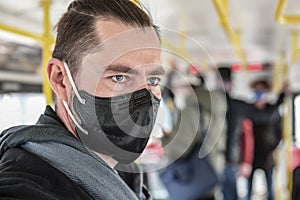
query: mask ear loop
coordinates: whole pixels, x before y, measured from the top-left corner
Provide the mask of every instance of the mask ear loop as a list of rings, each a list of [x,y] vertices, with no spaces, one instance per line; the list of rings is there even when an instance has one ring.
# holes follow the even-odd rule
[[[79,100],[81,102],[79,103],[85,104],[85,99],[81,98],[76,86],[74,81],[72,77],[68,66],[66,62],[62,62],[64,63],[64,67],[66,71],[68,77],[70,81],[72,87],[75,93],[75,94]]]
[[[83,99],[81,98],[74,82],[69,69],[68,64],[67,66],[66,62],[63,62],[64,64],[65,69],[68,77],[70,81],[72,87],[75,93],[75,94],[79,100],[81,102],[79,103],[85,104],[85,99]],[[88,131],[83,128],[77,121],[71,111],[67,103],[63,100],[63,104],[66,109],[68,114],[74,123],[80,130],[82,132],[87,135],[88,135]]]
[[[67,111],[67,112],[76,126],[80,129],[80,131],[87,135],[88,135],[88,131],[83,128],[77,121],[71,111],[68,105],[64,100],[63,103]]]

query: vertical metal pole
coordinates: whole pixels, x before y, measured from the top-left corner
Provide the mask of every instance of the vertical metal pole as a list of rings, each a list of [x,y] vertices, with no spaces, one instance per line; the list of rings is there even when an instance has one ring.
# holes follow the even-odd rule
[[[51,55],[51,31],[50,12],[51,0],[42,0],[41,3],[43,10],[43,36],[45,39],[42,46],[43,51],[42,52],[42,63],[43,71],[42,69],[43,79],[43,92],[45,96],[47,105],[51,105],[53,102],[53,94],[47,77],[46,70],[47,64]]]
[[[286,190],[283,190],[280,194],[280,198],[277,199],[287,199],[287,194],[289,199],[291,198],[292,184],[292,131],[292,123],[291,125],[292,115],[291,97],[288,93],[284,100],[283,107],[284,112],[283,113],[283,122],[282,131],[283,135],[282,137],[283,145],[285,156],[286,165],[287,185]],[[282,69],[282,72],[283,82],[287,83],[289,80],[289,69],[288,64],[285,53],[284,52],[281,56],[281,60],[280,64]],[[289,191],[285,194],[284,193],[285,191]]]
[[[228,39],[233,45],[235,54],[240,58],[242,66],[242,69],[246,71],[247,67],[247,62],[245,53],[242,48],[241,43],[240,36],[240,32],[232,29],[230,25],[229,17],[228,12],[228,1],[226,0],[214,0],[212,1],[215,7],[217,13],[219,17],[219,22],[223,29],[224,29],[226,36],[227,34]]]
[[[283,73],[284,68],[286,60],[285,60],[286,55],[285,52],[281,52],[279,56],[279,58],[278,62],[274,65],[273,70],[273,74],[272,91],[277,94],[278,94],[282,91]]]
[[[283,139],[285,151],[287,167],[286,172],[287,170],[287,187],[289,195],[293,194],[292,193],[292,183],[293,179],[292,174],[292,149],[291,124],[291,119],[292,121],[291,114],[291,99],[290,97],[286,97],[284,103],[284,107],[283,126]]]
[[[285,99],[284,104],[284,114],[283,135],[284,140],[286,148],[287,162],[288,185],[289,194],[292,194],[292,183],[293,179],[292,172],[292,123],[291,125],[292,119],[292,104],[291,106],[292,99],[290,95],[288,94]],[[289,79],[289,68],[287,62],[285,62],[284,69],[284,82],[287,83],[288,83]]]
[[[292,51],[291,62],[294,63],[296,62],[299,56],[298,40],[298,32],[297,30],[293,30],[292,33]]]
[[[281,22],[283,17],[283,12],[285,8],[286,4],[286,0],[278,0],[275,12],[275,19],[279,22]]]

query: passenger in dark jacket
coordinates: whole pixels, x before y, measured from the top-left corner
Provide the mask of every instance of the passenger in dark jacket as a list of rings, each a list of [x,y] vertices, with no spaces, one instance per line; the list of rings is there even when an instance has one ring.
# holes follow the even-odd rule
[[[267,94],[270,89],[269,83],[265,80],[258,80],[254,82],[253,81],[252,86],[256,94],[256,100],[254,104],[250,110],[249,108],[249,117],[253,123],[254,143],[254,152],[253,167],[252,172],[248,180],[249,185],[247,199],[251,198],[252,183],[253,179],[253,175],[256,169],[262,169],[265,173],[268,190],[268,200],[273,200],[274,198],[272,180],[273,168],[274,166],[273,153],[279,142],[281,138],[281,117],[279,113],[279,107],[282,103],[284,98],[284,94],[282,93],[275,104],[271,104],[267,103]]]
[[[117,0],[76,0],[70,4],[67,11],[60,20],[57,26],[57,37],[53,54],[47,65],[47,73],[51,87],[56,96],[55,111],[48,107],[43,115],[39,119],[36,125],[13,127],[3,132],[0,137],[0,199],[6,199],[102,199],[150,199],[151,197],[142,185],[139,168],[132,164],[140,155],[146,146],[153,128],[161,96],[159,83],[164,71],[160,64],[160,42],[157,29],[150,18],[141,8],[131,1]]]
[[[238,171],[240,167],[241,155],[241,139],[243,130],[242,129],[242,124],[246,117],[247,110],[249,105],[245,102],[237,99],[235,99],[230,96],[232,83],[231,80],[231,72],[230,68],[226,67],[220,67],[218,69],[223,82],[225,87],[227,107],[226,118],[226,123],[227,127],[226,132],[225,162],[225,168],[223,174],[223,186],[222,190],[224,198],[224,200],[238,200],[237,187],[237,179]]]

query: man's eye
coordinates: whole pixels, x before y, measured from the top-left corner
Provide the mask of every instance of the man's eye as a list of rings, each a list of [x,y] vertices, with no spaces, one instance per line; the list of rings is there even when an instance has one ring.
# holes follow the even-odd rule
[[[126,81],[126,76],[122,75],[114,75],[116,76],[112,76],[112,80],[118,83],[122,83],[122,82]]]
[[[160,82],[160,78],[154,77],[150,78],[147,80],[147,82],[148,84],[152,86],[157,86]]]

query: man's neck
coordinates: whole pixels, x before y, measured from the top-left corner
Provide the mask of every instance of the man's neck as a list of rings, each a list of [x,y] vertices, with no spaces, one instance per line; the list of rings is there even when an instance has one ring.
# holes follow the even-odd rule
[[[75,126],[71,119],[70,118],[61,100],[57,100],[56,107],[56,112],[57,116],[61,119],[67,129],[78,139],[79,139],[79,137],[75,130]]]

